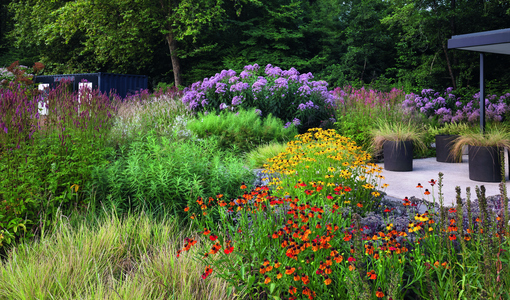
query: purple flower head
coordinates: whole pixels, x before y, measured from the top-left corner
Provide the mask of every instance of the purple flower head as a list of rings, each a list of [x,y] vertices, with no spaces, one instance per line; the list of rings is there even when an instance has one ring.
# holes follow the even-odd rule
[[[235,76],[234,76],[230,78],[228,82],[231,84],[235,83],[238,79],[239,81],[239,77]]]
[[[452,92],[453,91],[453,87],[448,87],[446,90],[446,94],[448,94]]]
[[[275,87],[278,89],[288,89],[288,80],[285,78],[281,77],[275,80]]]
[[[224,103],[221,103],[219,107],[220,109],[221,110],[229,108],[227,107],[229,106]]]
[[[225,83],[219,82],[217,83],[216,84],[216,88],[215,93],[225,93],[226,91],[226,89],[227,85]]]
[[[246,71],[250,71],[248,72],[252,71],[257,72],[259,69],[259,65],[257,64],[253,64],[255,65],[248,65],[244,67],[245,72]]]
[[[309,72],[304,74],[299,75],[299,82],[302,83],[308,83],[309,80],[314,78],[312,74],[312,73]]]
[[[300,93],[299,96],[307,96],[311,94],[311,89],[308,85],[304,84],[306,85],[303,85],[298,88],[298,92]]]
[[[460,101],[456,101],[455,105],[457,106],[455,107],[461,107],[462,106],[462,102]]]
[[[280,76],[281,72],[282,72],[281,68],[277,67],[274,67],[270,64],[268,64],[265,69],[265,71],[266,75],[274,77]]]
[[[288,128],[293,124],[291,122],[287,122],[284,127],[284,128]]]
[[[242,96],[234,96],[232,100],[232,106],[236,106],[241,104],[244,97]]]
[[[259,109],[255,109],[255,113],[260,116],[262,116],[262,111]]]
[[[281,75],[286,77],[295,76],[299,75],[299,73],[293,66],[291,69],[282,71],[281,74]]]
[[[239,83],[234,84],[230,87],[230,91],[233,92],[240,92],[249,88],[251,86],[247,83],[241,82],[237,82]]]
[[[258,80],[253,83],[252,87],[252,91],[255,93],[257,93],[261,91],[263,87],[267,84],[267,80],[263,77],[259,77]]]
[[[426,96],[430,94],[433,94],[434,92],[434,90],[432,89],[423,89],[421,93],[423,95],[421,96]]]
[[[243,79],[244,79],[250,76],[251,75],[250,72],[249,72],[245,70],[243,70],[240,75],[240,78]]]
[[[294,118],[292,122],[293,125],[296,126],[300,125],[301,123],[301,122],[298,118]]]

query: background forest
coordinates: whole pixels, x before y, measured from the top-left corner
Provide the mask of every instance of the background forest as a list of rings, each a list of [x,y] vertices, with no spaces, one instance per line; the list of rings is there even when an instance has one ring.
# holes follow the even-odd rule
[[[430,88],[441,90],[450,86],[470,94],[478,85],[478,53],[447,49],[447,40],[455,35],[510,27],[510,3],[505,0],[284,0],[110,0],[0,0],[0,67],[5,67],[18,59],[22,65],[30,65],[40,60],[46,67],[43,74],[110,72],[148,75],[150,87],[162,82],[184,86],[213,75],[223,69],[241,70],[243,66],[255,63],[262,65],[271,64],[286,69],[294,67],[302,73],[312,72],[316,78],[326,80],[331,87],[350,85],[357,87],[367,85],[383,90],[393,87],[403,88],[407,92]],[[510,71],[509,67],[510,57],[502,55],[487,55],[488,92],[499,93],[509,90]]]

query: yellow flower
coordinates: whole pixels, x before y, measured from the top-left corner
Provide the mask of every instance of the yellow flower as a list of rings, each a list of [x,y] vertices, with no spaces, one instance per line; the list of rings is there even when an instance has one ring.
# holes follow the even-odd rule
[[[375,197],[379,197],[380,195],[380,193],[378,192],[372,192],[372,195]]]
[[[75,184],[74,184],[69,188],[72,190],[74,186],[75,192],[77,192],[79,188],[79,185]]]

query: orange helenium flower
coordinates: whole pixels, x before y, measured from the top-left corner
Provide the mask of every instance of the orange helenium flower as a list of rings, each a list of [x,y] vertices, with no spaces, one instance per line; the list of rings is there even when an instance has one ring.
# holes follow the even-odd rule
[[[384,293],[383,293],[381,288],[380,287],[377,289],[376,296],[378,298],[382,298],[384,297]]]

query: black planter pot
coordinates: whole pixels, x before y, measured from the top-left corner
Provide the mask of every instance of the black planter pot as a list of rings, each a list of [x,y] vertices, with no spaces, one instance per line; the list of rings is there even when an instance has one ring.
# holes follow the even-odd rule
[[[384,162],[384,169],[390,171],[413,171],[413,141],[401,141],[397,142],[393,141],[386,141],[383,146]]]
[[[499,182],[502,180],[501,171],[501,165],[500,148],[496,147],[469,146],[469,176],[470,180],[485,182]]]
[[[456,163],[460,163],[462,160],[462,156],[455,157],[457,156],[451,154],[451,150],[453,146],[455,139],[459,137],[458,135],[435,135],[436,153],[436,158],[437,162]]]

